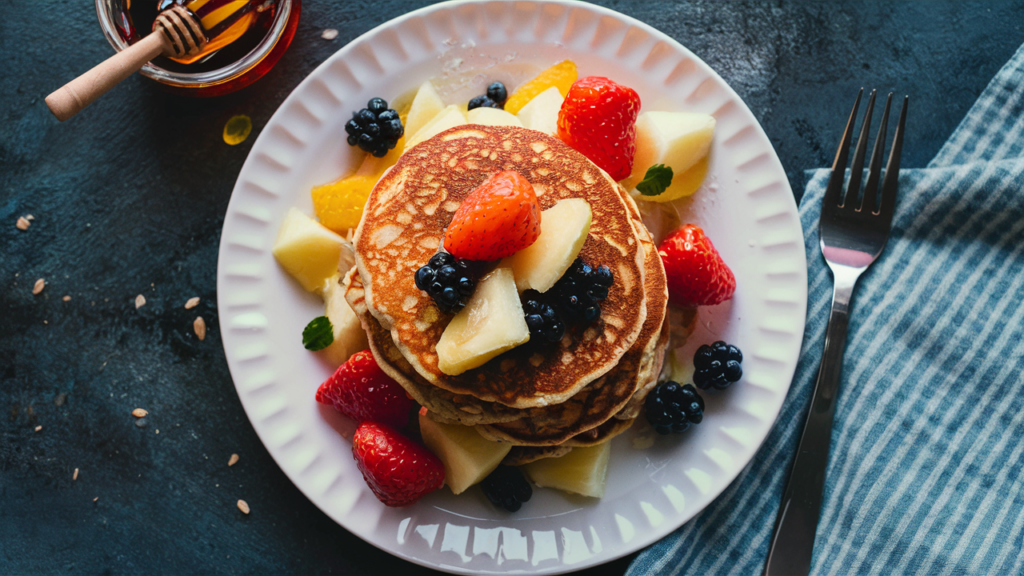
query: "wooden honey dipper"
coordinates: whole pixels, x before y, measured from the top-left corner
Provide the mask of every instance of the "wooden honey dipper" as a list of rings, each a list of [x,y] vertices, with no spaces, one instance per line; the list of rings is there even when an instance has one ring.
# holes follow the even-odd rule
[[[223,1],[193,0],[187,2],[168,0],[160,0],[158,5],[162,10],[155,20],[150,34],[104,61],[49,95],[45,100],[52,113],[61,121],[69,119],[154,58],[161,55],[172,58],[193,60],[206,52],[211,52],[232,41],[240,34],[239,28],[247,28],[254,20],[254,12],[262,12],[274,4],[274,0]],[[193,11],[192,7],[201,12],[214,12],[201,18]],[[225,7],[221,4],[234,5],[226,10],[212,10]]]

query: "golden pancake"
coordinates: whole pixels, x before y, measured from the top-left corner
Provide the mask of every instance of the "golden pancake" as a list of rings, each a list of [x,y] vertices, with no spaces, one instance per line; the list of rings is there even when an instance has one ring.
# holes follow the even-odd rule
[[[560,403],[614,367],[638,337],[646,316],[643,258],[629,212],[614,182],[582,155],[554,138],[528,129],[471,125],[450,129],[412,148],[381,178],[369,198],[354,239],[356,259],[369,311],[390,333],[400,353],[427,382],[449,391],[522,409]],[[609,265],[616,278],[602,307],[602,318],[585,330],[575,331],[556,346],[520,346],[460,375],[450,377],[439,370],[435,346],[452,316],[441,312],[430,297],[416,288],[413,273],[437,251],[447,226],[462,200],[490,175],[501,170],[517,170],[534,185],[542,210],[565,198],[583,198],[590,204],[594,219],[580,256],[591,265]]]

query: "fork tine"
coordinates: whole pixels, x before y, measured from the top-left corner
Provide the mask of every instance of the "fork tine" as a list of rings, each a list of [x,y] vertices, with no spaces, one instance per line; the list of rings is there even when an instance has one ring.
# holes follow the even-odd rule
[[[852,206],[857,204],[858,195],[860,188],[860,183],[862,176],[864,160],[871,122],[873,108],[876,95],[876,90],[872,90],[866,107],[865,116],[862,122],[861,127],[851,168],[851,173],[846,192],[843,196],[841,206],[845,207],[848,205]]]
[[[891,223],[896,200],[902,143],[909,97],[905,96],[898,121],[898,125],[894,137],[882,186],[880,214],[887,222]]]
[[[892,93],[889,93],[873,150],[872,158],[870,163],[868,180],[864,188],[864,193],[860,211],[866,210],[873,214],[877,214],[877,188],[882,166],[882,157],[887,130],[887,122],[890,110],[892,97]]]
[[[823,200],[823,206],[839,206],[840,204],[848,152],[855,120],[860,100],[863,93],[862,87],[856,99],[834,161],[831,174]]]

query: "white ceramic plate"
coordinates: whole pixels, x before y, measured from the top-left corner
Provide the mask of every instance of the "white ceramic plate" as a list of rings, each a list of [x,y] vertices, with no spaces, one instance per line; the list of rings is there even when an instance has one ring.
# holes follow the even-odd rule
[[[801,342],[806,308],[806,267],[803,238],[791,189],[773,148],[748,108],[714,71],[672,39],[642,23],[606,9],[577,2],[478,2],[441,4],[413,12],[374,29],[338,51],[294,90],[263,129],[240,173],[225,218],[218,261],[218,305],[227,360],[242,404],[265,446],[292,481],[327,515],[366,541],[407,560],[446,571],[468,573],[570,571],[612,560],[656,541],[697,514],[736,477],[765,439],[789,388]],[[651,431],[633,430],[614,440],[606,496],[598,501],[540,488],[518,514],[495,510],[476,487],[457,498],[443,488],[410,507],[394,509],[380,505],[365,484],[353,460],[344,419],[314,401],[314,391],[333,369],[301,346],[301,329],[324,310],[319,297],[303,291],[275,262],[270,251],[286,209],[293,206],[312,214],[310,188],[355,170],[358,158],[344,142],[343,124],[372,97],[404,94],[429,78],[441,79],[453,104],[480,93],[491,79],[500,79],[513,86],[543,68],[567,58],[577,61],[581,75],[604,75],[637,90],[646,110],[686,110],[712,113],[718,121],[709,178],[685,210],[686,219],[701,224],[736,274],[739,286],[733,301],[700,311],[698,328],[682,355],[691,355],[697,344],[724,338],[744,350],[744,380],[722,393],[708,392],[705,422],[683,435],[655,438],[651,447],[639,448]]]

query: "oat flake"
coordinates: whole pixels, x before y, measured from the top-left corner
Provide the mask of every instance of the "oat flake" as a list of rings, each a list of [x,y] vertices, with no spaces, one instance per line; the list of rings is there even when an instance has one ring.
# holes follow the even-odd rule
[[[45,286],[45,280],[40,277],[35,283],[32,291],[33,295],[37,295],[42,292]]]
[[[135,306],[137,310],[146,304],[146,300],[144,296],[140,294],[136,297],[135,302]]]
[[[234,465],[235,464],[239,461],[239,455],[237,454],[232,454],[229,459],[228,465],[229,467]]]
[[[77,468],[74,469],[73,477],[73,481],[76,481],[78,477],[79,473],[79,469]]]
[[[137,408],[132,411],[132,415],[135,417],[140,418],[144,417],[148,415],[148,411],[144,409],[140,408]]]
[[[28,229],[30,225],[30,221],[23,217],[19,217],[16,223],[16,227],[20,230],[24,231]]]
[[[192,297],[185,303],[184,308],[187,309],[191,309],[198,305],[200,301],[200,297]]]
[[[200,341],[204,341],[206,334],[206,325],[204,319],[199,315],[194,321],[193,327],[196,335]]]
[[[326,40],[332,40],[336,38],[339,34],[338,30],[334,29],[326,29],[321,32],[321,37]]]
[[[250,509],[247,503],[243,500],[239,499],[237,503],[237,507],[238,507],[240,511],[247,515],[250,513]]]

